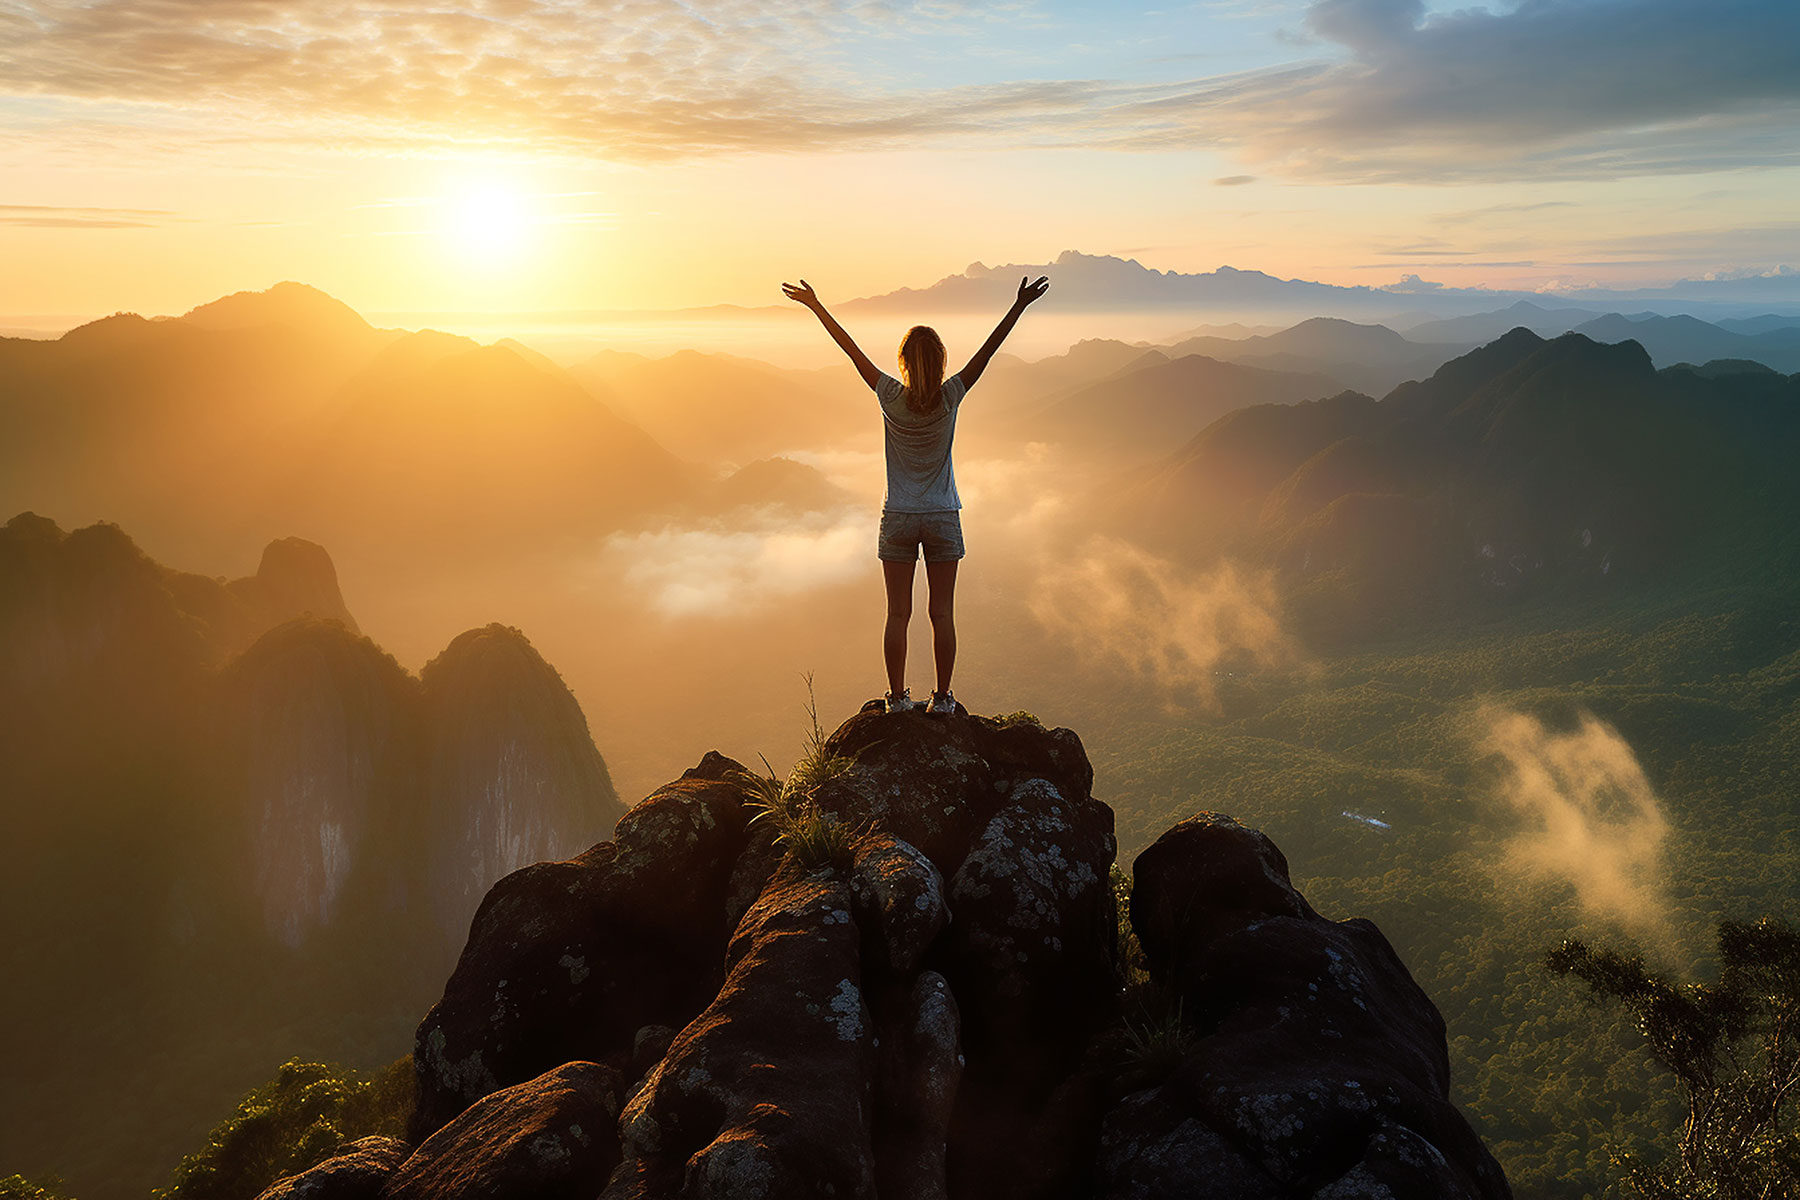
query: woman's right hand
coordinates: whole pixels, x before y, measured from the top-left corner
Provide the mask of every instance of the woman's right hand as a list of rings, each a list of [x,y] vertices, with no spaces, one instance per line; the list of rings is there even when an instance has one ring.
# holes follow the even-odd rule
[[[814,290],[803,278],[798,286],[783,282],[782,287],[784,295],[788,298],[802,304],[810,309],[816,309],[820,302]]]
[[[1022,278],[1017,297],[1017,303],[1021,309],[1041,298],[1048,290],[1049,285],[1048,276],[1041,276],[1034,282],[1029,282],[1028,279]]]

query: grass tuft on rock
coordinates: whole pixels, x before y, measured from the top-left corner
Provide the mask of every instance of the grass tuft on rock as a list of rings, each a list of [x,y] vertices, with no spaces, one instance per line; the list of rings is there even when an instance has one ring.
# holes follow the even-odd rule
[[[1122,1023],[1125,1034],[1124,1055],[1126,1069],[1138,1077],[1159,1082],[1169,1077],[1194,1050],[1198,1039],[1184,1019],[1182,1001],[1177,999],[1170,1003],[1154,989],[1145,989],[1138,992],[1137,1013],[1124,1016]]]
[[[768,821],[778,830],[775,840],[802,867],[811,871],[827,867],[848,868],[857,844],[873,827],[868,823],[849,824],[821,808],[815,797],[816,790],[854,768],[855,756],[832,753],[818,718],[813,672],[803,674],[808,696],[805,707],[809,728],[799,757],[784,779],[775,772],[765,756],[760,756],[766,774],[750,771],[733,772],[732,779],[746,792],[746,802],[758,811],[751,823]]]

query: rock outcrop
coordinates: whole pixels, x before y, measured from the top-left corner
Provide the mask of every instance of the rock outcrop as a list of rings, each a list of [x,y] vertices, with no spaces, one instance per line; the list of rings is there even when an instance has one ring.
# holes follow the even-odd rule
[[[411,1132],[421,1140],[482,1096],[572,1060],[607,1062],[628,1068],[635,1041],[645,1027],[685,1025],[716,993],[729,928],[723,918],[727,876],[743,845],[747,814],[740,790],[724,778],[736,764],[713,755],[681,779],[660,789],[619,822],[614,838],[566,862],[539,863],[507,876],[492,888],[474,918],[469,940],[441,998],[418,1027],[415,1062],[419,1091]]]
[[[530,1080],[484,1096],[426,1141],[385,1181],[383,1200],[438,1200],[450,1196],[544,1200],[590,1200],[620,1156],[615,1129],[622,1100],[620,1079],[613,1069],[588,1062],[569,1062]]]
[[[357,626],[342,596],[334,564],[324,547],[301,538],[289,537],[274,540],[265,547],[256,574],[226,583],[225,591],[240,601],[250,618],[241,629],[235,630],[232,642],[220,646],[223,653],[234,653],[254,641],[263,631],[295,615],[337,622],[355,633]]]
[[[1127,989],[1113,886],[1112,811],[1090,795],[1092,775],[1076,735],[1029,721],[883,714],[875,705],[843,724],[826,748],[852,761],[791,815],[758,821],[742,768],[716,754],[630,811],[609,841],[567,861],[532,865],[499,881],[482,905],[457,970],[417,1034],[413,1153],[383,1183],[387,1198],[579,1196],[618,1200],[714,1197],[812,1197],[947,1200],[951,1197],[1509,1198],[1502,1173],[1449,1100],[1443,1021],[1373,924],[1322,919],[1291,885],[1281,853],[1261,834],[1207,813],[1179,824],[1138,858],[1130,909],[1151,979]],[[1146,1054],[1125,1018],[1157,1003],[1171,1025],[1162,1055]]]
[[[488,887],[498,878],[534,862],[567,858],[610,832],[623,810],[580,707],[559,675],[517,629],[492,624],[462,633],[421,671],[429,737],[428,768],[433,909],[444,929],[460,936]]]
[[[1186,1180],[1178,1194],[1242,1198],[1412,1196],[1466,1200],[1509,1195],[1501,1170],[1448,1099],[1449,1072],[1443,1019],[1380,932],[1367,920],[1330,921],[1318,915],[1291,884],[1285,858],[1266,836],[1217,814],[1200,814],[1169,830],[1136,859],[1130,914],[1154,979],[1176,997],[1193,1041],[1166,1081],[1126,1097],[1103,1123],[1097,1195],[1120,1198],[1170,1194],[1171,1184]]]
[[[411,1147],[395,1138],[372,1136],[347,1143],[332,1155],[304,1172],[280,1180],[262,1193],[260,1200],[379,1200],[388,1181],[398,1167],[411,1156]]]

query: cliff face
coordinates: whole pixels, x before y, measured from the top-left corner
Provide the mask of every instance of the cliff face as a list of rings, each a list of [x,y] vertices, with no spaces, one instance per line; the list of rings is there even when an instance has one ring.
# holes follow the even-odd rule
[[[265,928],[287,946],[297,947],[342,916],[348,901],[358,917],[385,920],[384,913],[427,914],[439,940],[455,948],[481,896],[494,881],[528,863],[567,856],[609,831],[623,811],[574,695],[518,630],[496,625],[463,633],[414,680],[374,643],[333,622],[301,620],[268,632],[223,672],[220,691],[227,810],[237,815]]]
[[[576,700],[556,672],[517,630],[495,624],[460,635],[422,670],[425,722],[429,730],[426,773],[430,817],[423,833],[431,849],[431,905],[445,931],[460,936],[491,882],[528,864],[570,856],[609,832],[624,811]]]
[[[1511,1194],[1498,1167],[1449,1101],[1443,1022],[1373,924],[1322,919],[1290,884],[1282,854],[1260,834],[1208,813],[1179,824],[1137,859],[1129,908],[1144,960],[1125,962],[1112,880],[1112,811],[1091,796],[1092,773],[1076,735],[1023,720],[886,715],[874,704],[835,732],[828,748],[855,764],[812,794],[819,811],[853,833],[832,852],[809,853],[754,816],[738,765],[714,754],[626,814],[612,839],[566,861],[537,863],[502,879],[483,900],[458,966],[416,1035],[418,1098],[408,1142],[347,1145],[344,1157],[276,1185],[269,1195],[485,1197],[939,1197],[1502,1198]]]
[[[401,849],[403,835],[417,824],[418,685],[374,644],[334,623],[300,621],[273,630],[233,664],[223,680],[223,708],[230,726],[232,807],[241,811],[253,886],[267,930],[287,946],[296,947],[336,917],[352,874],[381,842],[390,851]],[[404,879],[404,857],[387,868]]]

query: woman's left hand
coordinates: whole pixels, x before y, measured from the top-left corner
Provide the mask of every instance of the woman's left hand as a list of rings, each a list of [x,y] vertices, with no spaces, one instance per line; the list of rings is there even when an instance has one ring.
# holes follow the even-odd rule
[[[1022,278],[1017,297],[1017,302],[1021,308],[1025,307],[1039,299],[1047,292],[1049,285],[1048,276],[1041,276],[1034,282],[1030,282],[1026,279]]]
[[[782,289],[785,296],[810,308],[817,308],[820,303],[815,291],[803,278],[798,286],[783,282]]]

